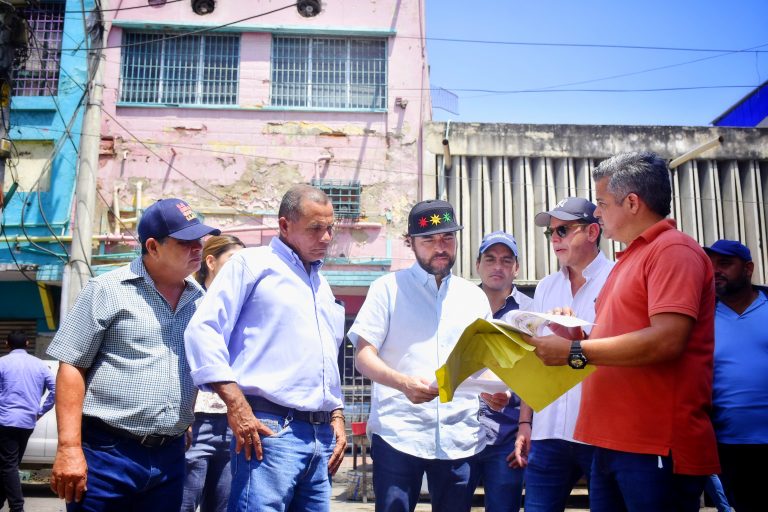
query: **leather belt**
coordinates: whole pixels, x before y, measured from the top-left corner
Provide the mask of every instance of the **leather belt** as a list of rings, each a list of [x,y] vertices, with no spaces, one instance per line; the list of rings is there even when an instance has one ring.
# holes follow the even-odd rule
[[[137,442],[141,445],[148,448],[159,448],[164,446],[179,438],[183,433],[175,435],[162,435],[158,434],[140,435],[112,426],[98,418],[87,416],[83,416],[82,423],[84,427],[99,429],[117,436],[132,440]]]
[[[247,400],[254,412],[258,411],[281,416],[289,417],[295,420],[307,422],[313,424],[326,424],[330,423],[331,412],[327,411],[303,411],[279,405],[269,400],[262,397],[252,396],[246,396]]]

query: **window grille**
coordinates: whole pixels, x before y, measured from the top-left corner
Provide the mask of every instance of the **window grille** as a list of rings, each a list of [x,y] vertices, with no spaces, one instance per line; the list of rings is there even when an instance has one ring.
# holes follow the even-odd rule
[[[361,190],[361,186],[359,181],[354,181],[348,182],[336,180],[312,180],[312,185],[322,190],[327,194],[331,200],[336,218],[355,219],[359,219],[361,212],[360,204]]]
[[[20,11],[21,16],[26,20],[29,28],[28,54],[25,60],[18,64],[14,71],[13,95],[22,96],[51,96],[57,94],[60,69],[60,63],[64,17],[64,2],[35,3],[34,5]]]
[[[236,35],[185,35],[169,39],[170,33],[125,32],[123,39],[123,49],[121,59],[121,78],[120,101],[131,103],[148,103],[170,105],[237,105],[238,99],[240,37]]]
[[[386,40],[380,39],[274,37],[272,47],[271,106],[337,109],[386,109],[387,85]]]

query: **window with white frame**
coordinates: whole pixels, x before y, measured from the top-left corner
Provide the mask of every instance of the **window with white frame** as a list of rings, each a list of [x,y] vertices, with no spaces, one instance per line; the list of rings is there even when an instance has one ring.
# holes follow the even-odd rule
[[[367,38],[319,38],[274,36],[272,44],[271,106],[340,109],[385,109],[387,94],[387,73],[386,40]]]
[[[124,32],[122,45],[120,87],[120,101],[128,103],[142,103],[172,105],[237,105],[238,99],[240,36],[219,34],[191,35],[168,33]]]

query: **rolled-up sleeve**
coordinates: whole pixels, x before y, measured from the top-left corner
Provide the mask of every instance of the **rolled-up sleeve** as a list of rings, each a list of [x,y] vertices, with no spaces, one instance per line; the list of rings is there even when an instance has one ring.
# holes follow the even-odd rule
[[[191,370],[191,374],[194,384],[206,391],[212,390],[210,383],[219,382],[237,382],[236,376],[231,367],[230,340],[244,304],[256,284],[256,280],[241,257],[235,254],[223,267],[216,277],[189,323],[185,332],[185,351]]]
[[[383,277],[372,283],[366,298],[353,324],[348,333],[348,337],[356,349],[360,338],[362,338],[379,350],[387,337],[390,321],[390,305],[391,299]]]

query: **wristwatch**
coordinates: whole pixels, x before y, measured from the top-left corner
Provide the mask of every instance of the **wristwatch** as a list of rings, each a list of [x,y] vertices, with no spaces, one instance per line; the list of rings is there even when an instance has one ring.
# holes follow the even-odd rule
[[[568,364],[571,368],[576,369],[583,369],[587,365],[588,361],[582,350],[581,344],[580,340],[573,340],[571,344],[570,352],[568,358]]]

